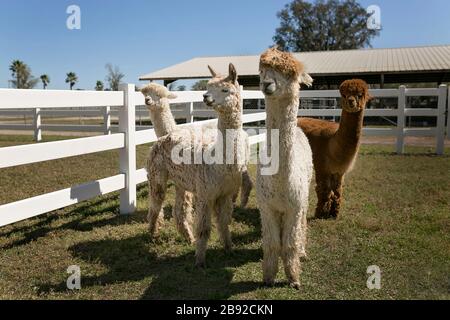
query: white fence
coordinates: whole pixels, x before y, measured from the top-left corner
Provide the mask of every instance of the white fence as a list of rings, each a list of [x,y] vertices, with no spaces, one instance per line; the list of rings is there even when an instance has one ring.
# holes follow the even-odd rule
[[[40,138],[42,129],[41,116],[47,112],[46,108],[70,108],[75,105],[82,108],[104,107],[105,121],[108,125],[108,134],[111,129],[110,123],[111,107],[118,107],[118,132],[106,135],[60,141],[0,148],[0,169],[15,166],[69,157],[116,149],[120,149],[120,174],[92,182],[0,206],[0,227],[12,223],[58,209],[116,191],[120,191],[120,213],[125,214],[134,212],[136,207],[136,186],[146,181],[146,168],[136,169],[136,146],[156,141],[156,136],[153,129],[136,131],[136,105],[144,105],[144,98],[141,93],[135,91],[134,85],[122,85],[122,91],[115,92],[0,89],[0,109],[7,110],[22,108],[32,110],[34,117],[35,138]],[[398,109],[368,109],[365,116],[397,117],[397,126],[392,128],[363,128],[366,135],[388,135],[397,137],[397,151],[402,154],[404,136],[436,136],[436,152],[441,155],[444,150],[446,102],[447,98],[447,86],[441,86],[437,89],[407,89],[403,86],[398,89],[382,90],[372,90],[371,94],[377,98],[398,98]],[[202,92],[178,92],[178,98],[171,103],[189,103],[184,115],[188,123],[192,122],[194,117],[211,117],[215,114],[208,110],[193,111],[193,103],[203,101]],[[406,101],[409,96],[438,96],[438,109],[430,109],[407,108]],[[437,127],[416,129],[405,128],[405,116],[429,116],[437,118]],[[301,98],[340,98],[339,91],[302,91]],[[299,116],[340,116],[340,110],[300,109]],[[254,109],[253,113],[243,115],[243,123],[251,123],[265,120],[265,113]],[[242,95],[243,99],[263,99],[263,94],[258,91],[243,91]],[[194,126],[215,123],[215,119],[184,124]],[[250,144],[256,144],[264,139],[263,134],[250,137]],[[71,114],[71,110],[63,111],[62,114]]]

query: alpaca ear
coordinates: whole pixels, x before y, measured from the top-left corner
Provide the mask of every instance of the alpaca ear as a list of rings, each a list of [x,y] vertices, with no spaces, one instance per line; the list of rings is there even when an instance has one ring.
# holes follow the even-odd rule
[[[215,70],[209,65],[208,64],[208,68],[213,78],[217,77],[217,72],[215,72]]]
[[[237,72],[235,67],[231,62],[229,65],[229,77],[230,81],[234,83],[235,82],[237,81]]]
[[[169,99],[176,99],[177,97],[178,96],[174,93],[172,92],[171,91],[167,97]]]
[[[314,80],[312,78],[308,73],[304,72],[300,75],[299,80],[299,82],[305,84],[306,86],[311,87],[313,83]]]

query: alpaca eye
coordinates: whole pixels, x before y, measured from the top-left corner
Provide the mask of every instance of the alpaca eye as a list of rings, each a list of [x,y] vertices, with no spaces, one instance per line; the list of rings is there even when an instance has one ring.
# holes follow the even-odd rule
[[[229,89],[222,89],[223,94],[224,93],[228,93],[229,91]]]

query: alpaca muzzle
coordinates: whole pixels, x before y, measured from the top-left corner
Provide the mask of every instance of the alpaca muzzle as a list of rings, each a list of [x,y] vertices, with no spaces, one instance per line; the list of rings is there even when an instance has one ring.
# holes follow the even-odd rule
[[[215,100],[214,100],[210,94],[204,94],[203,97],[203,101],[206,105],[211,107],[213,104]]]
[[[153,99],[150,97],[145,97],[145,104],[148,105],[152,105],[153,103]]]
[[[276,86],[275,82],[271,81],[264,81],[262,84],[262,88],[264,93],[269,95],[273,94],[276,90]]]

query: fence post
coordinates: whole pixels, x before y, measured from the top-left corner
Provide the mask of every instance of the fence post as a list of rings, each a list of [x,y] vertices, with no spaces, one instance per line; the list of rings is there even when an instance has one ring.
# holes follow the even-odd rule
[[[37,143],[38,142],[42,140],[41,121],[41,115],[40,108],[34,108],[33,111],[33,121],[34,135],[34,139]]]
[[[110,135],[111,133],[111,110],[110,106],[106,106],[104,109],[104,115],[103,113],[104,121],[104,134],[106,135]]]
[[[400,86],[399,89],[398,104],[397,127],[397,139],[396,150],[397,154],[403,154],[404,150],[404,135],[405,119],[406,97],[406,86]]]
[[[447,130],[446,135],[449,140],[450,138],[450,87],[449,85],[448,92],[448,98],[447,115]]]
[[[193,114],[194,108],[194,104],[192,101],[186,104],[186,123],[192,123],[194,119]]]
[[[436,154],[440,155],[444,154],[445,132],[445,115],[446,111],[447,89],[447,85],[443,84],[439,86],[438,105],[438,115],[437,119],[436,138]]]
[[[135,88],[134,84],[121,84],[120,89],[124,95],[124,106],[119,109],[119,132],[124,133],[125,135],[125,147],[120,150],[119,158],[120,160],[120,173],[125,174],[125,188],[120,191],[120,214],[129,214],[134,212],[136,208],[136,163],[135,126]]]

